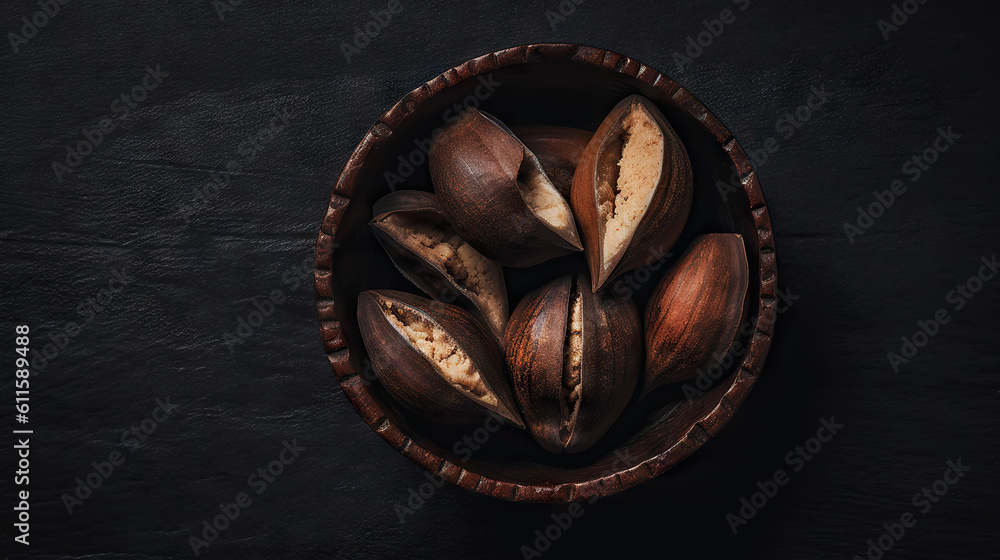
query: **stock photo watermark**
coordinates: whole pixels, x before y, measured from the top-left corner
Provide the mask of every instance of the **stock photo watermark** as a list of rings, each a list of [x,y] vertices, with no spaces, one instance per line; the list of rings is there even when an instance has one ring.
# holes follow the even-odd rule
[[[683,393],[689,404],[701,396],[735,364],[737,360],[743,357],[749,349],[750,345],[737,340],[724,355],[714,355],[709,366],[696,369],[696,376],[682,386]],[[778,288],[775,292],[776,300],[774,308],[765,310],[758,321],[756,317],[752,317],[741,325],[737,336],[750,336],[761,324],[768,330],[772,327],[776,319],[776,315],[786,312],[800,296],[793,294],[790,288]]]
[[[117,449],[111,451],[105,460],[91,462],[92,470],[82,477],[75,478],[76,486],[72,493],[62,493],[61,500],[68,514],[75,514],[74,508],[80,507],[87,500],[126,462],[128,456]],[[170,403],[170,397],[155,399],[156,406],[152,410],[149,416],[122,432],[120,439],[120,445],[131,454],[142,446],[158,429],[167,420],[173,416],[179,405]]]
[[[962,458],[946,461],[946,468],[941,478],[936,480],[913,495],[911,502],[921,516],[926,514],[952,489],[950,488],[962,479],[972,468],[962,464]],[[917,514],[907,510],[899,516],[898,521],[894,519],[890,522],[883,523],[882,528],[885,531],[876,537],[866,541],[867,547],[864,556],[857,554],[853,556],[851,560],[879,560],[888,552],[905,536],[907,529],[912,529],[917,523]]]
[[[727,25],[732,25],[736,20],[736,12],[728,8],[721,10],[716,18],[702,20],[702,25],[705,29],[693,35],[686,36],[686,47],[682,51],[674,51],[672,56],[676,73],[681,73],[698,58],[704,53],[725,30]],[[730,0],[740,12],[745,11],[750,5],[750,0]]]
[[[83,321],[79,322],[73,320],[68,321],[59,328],[46,333],[47,340],[39,352],[33,352],[31,363],[32,375],[37,375],[45,370],[49,364],[65,351],[73,340],[81,334],[86,327],[94,321],[98,314],[104,311],[124,288],[135,281],[135,277],[126,272],[126,266],[119,269],[112,269],[110,277],[107,281],[107,286],[98,290],[92,295],[77,305],[74,310]]]
[[[14,31],[9,32],[7,37],[12,49],[15,54],[19,53],[21,47],[38,35],[39,31],[47,26],[51,20],[60,13],[61,7],[70,3],[70,0],[38,0],[37,5],[40,9],[29,16],[23,16],[21,19],[22,25],[18,33]]]
[[[917,329],[909,336],[905,335],[900,338],[901,342],[898,352],[892,351],[887,353],[887,360],[895,373],[900,372],[900,366],[908,364],[930,341],[942,331],[943,326],[951,321],[952,317],[947,309],[943,307],[936,310],[930,318],[916,321]],[[995,252],[990,258],[983,256],[980,260],[981,264],[976,273],[970,276],[963,282],[959,283],[945,294],[945,302],[951,304],[954,311],[960,311],[967,306],[984,287],[986,283],[993,279],[1000,270],[1000,263]]]
[[[758,480],[755,485],[757,489],[748,496],[740,497],[739,506],[735,513],[727,513],[725,519],[734,535],[763,509],[772,499],[776,497],[781,487],[787,485],[791,479],[789,471],[783,468],[778,468],[771,477],[762,481]],[[833,415],[828,419],[822,417],[815,436],[809,438],[801,445],[796,446],[784,456],[784,463],[790,467],[792,473],[799,473],[845,425],[836,422]]]
[[[226,14],[234,12],[236,8],[242,4],[245,0],[212,0],[210,4],[218,17],[220,22],[224,20]]]
[[[906,0],[897,4],[892,4],[892,9],[888,21],[884,19],[877,20],[876,24],[885,41],[888,41],[890,33],[897,31],[909,21],[909,17],[917,13],[921,6],[929,0]]]
[[[113,100],[110,105],[111,114],[100,119],[97,125],[92,128],[85,128],[81,130],[82,139],[73,144],[69,144],[65,146],[66,155],[63,163],[57,160],[51,162],[51,167],[58,181],[62,183],[66,174],[72,173],[82,164],[84,159],[95,151],[117,128],[122,120],[127,119],[134,110],[148,97],[151,92],[159,87],[165,77],[169,77],[169,72],[163,71],[158,63],[155,67],[148,65],[140,83]]]
[[[355,32],[352,38],[352,44],[341,40],[340,47],[347,63],[353,63],[352,57],[360,54],[393,21],[393,16],[402,12],[404,8],[399,0],[390,0],[384,9],[370,11],[371,18],[361,25],[353,27]]]
[[[662,268],[666,260],[675,255],[671,252],[665,250],[665,245],[660,245],[655,248],[649,246],[647,258],[643,266],[628,272],[619,277],[612,286],[612,292],[617,299],[630,299],[635,291],[639,289],[649,281],[654,273]]]
[[[565,22],[568,17],[576,13],[577,7],[584,4],[586,0],[561,0],[557,5],[545,10],[544,15],[551,29],[555,31],[559,25]]]
[[[523,559],[528,560],[542,557],[544,553],[551,549],[554,544],[571,529],[575,522],[586,513],[587,508],[583,503],[575,502],[568,505],[565,513],[553,513],[549,516],[552,521],[543,527],[535,530],[533,534],[534,539],[527,544],[523,544],[519,549]],[[631,468],[637,464],[629,449],[625,448],[624,450],[615,450],[614,455],[615,457],[607,469],[602,470],[600,476],[608,476],[619,472],[624,469]],[[591,505],[599,500],[601,496],[594,496],[586,500],[586,505]]]
[[[412,515],[418,510],[442,487],[445,481],[442,477],[427,471],[424,475],[428,480],[408,489],[408,498],[405,504],[398,502],[394,503],[393,510],[397,515],[400,524],[404,524],[406,517]],[[464,461],[471,459],[474,451],[481,449],[500,428],[508,421],[497,414],[490,413],[482,426],[464,436],[453,445],[452,451]],[[366,371],[371,367],[370,361],[366,360]],[[370,373],[374,378],[374,369]]]
[[[310,251],[310,255],[305,257],[282,272],[281,276],[282,288],[276,288],[264,294],[251,298],[253,309],[237,317],[234,330],[223,333],[222,342],[231,354],[235,352],[235,346],[243,344],[266,322],[273,316],[277,308],[287,302],[288,292],[295,292],[302,286],[306,285],[313,274],[312,266],[314,261]]]
[[[777,119],[774,128],[783,140],[789,140],[821,109],[828,103],[833,94],[826,89],[826,82],[819,85],[810,85],[810,92],[804,103],[789,111]],[[754,168],[763,167],[769,160],[770,156],[777,152],[780,148],[778,141],[773,137],[769,137],[763,143],[762,148],[748,150],[747,155],[751,158]]]
[[[876,220],[884,215],[887,210],[908,190],[902,179],[895,179],[890,183],[888,191],[873,191],[872,197],[874,201],[868,204],[857,208],[857,214],[856,223],[845,222],[842,227],[849,242],[852,246],[856,237],[865,233],[874,226]],[[909,177],[911,183],[917,182],[930,167],[935,164],[943,153],[948,151],[962,136],[954,132],[951,126],[937,128],[936,136],[932,138],[925,149],[905,160],[900,169],[901,173]]]
[[[200,526],[200,537],[193,534],[189,536],[188,542],[195,557],[200,556],[201,552],[220,538],[222,532],[227,530],[254,501],[248,491],[240,491],[235,496],[232,502],[218,504],[219,513],[208,519],[204,519]],[[278,457],[250,474],[245,483],[255,495],[259,496],[265,493],[285,471],[286,467],[292,464],[306,448],[297,444],[297,439],[293,438],[290,444],[287,440],[282,442],[282,449],[278,452]]]
[[[776,120],[774,127],[775,131],[784,141],[788,141],[829,102],[835,92],[828,91],[826,81],[818,85],[814,84],[810,86],[809,92],[803,104],[787,111]],[[758,173],[768,162],[772,160],[772,156],[780,150],[781,146],[776,137],[768,137],[761,144],[761,148],[752,148],[745,151],[750,159],[754,169]],[[732,168],[728,183],[716,179],[716,187],[723,199],[728,199],[729,195],[744,189],[737,170]]]
[[[401,155],[397,158],[398,164],[395,171],[384,171],[383,176],[391,191],[395,191],[397,185],[402,183],[418,169],[428,161],[430,151],[432,147],[440,138],[444,131],[443,126],[433,129],[429,137],[414,140],[415,148],[405,157]],[[447,123],[458,122],[465,113],[473,109],[478,109],[481,102],[489,98],[502,83],[494,79],[492,74],[485,76],[477,76],[478,85],[474,88],[473,93],[467,96],[460,102],[456,102],[442,113],[442,119]]]
[[[186,225],[191,223],[191,219],[200,212],[208,208],[219,199],[221,190],[230,184],[232,175],[242,172],[251,163],[255,161],[260,151],[276,139],[278,135],[288,127],[294,115],[286,108],[273,110],[274,115],[271,119],[269,125],[261,128],[254,134],[243,140],[237,147],[237,152],[240,157],[231,159],[227,162],[225,171],[214,170],[209,173],[210,179],[201,188],[193,186],[193,195],[189,204],[178,204],[178,210]]]

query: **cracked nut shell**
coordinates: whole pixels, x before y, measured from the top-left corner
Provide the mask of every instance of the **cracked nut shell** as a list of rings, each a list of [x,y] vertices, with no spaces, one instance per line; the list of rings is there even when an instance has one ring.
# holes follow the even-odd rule
[[[638,95],[632,95],[618,104],[604,120],[590,141],[575,171],[571,194],[571,204],[579,226],[595,292],[619,275],[642,265],[651,253],[657,255],[666,253],[679,237],[690,211],[693,195],[691,166],[686,149],[671,126],[653,103]]]
[[[611,426],[631,399],[640,373],[642,354],[642,338],[639,314],[631,299],[605,299],[589,290],[589,278],[565,276],[549,283],[524,298],[514,310],[505,333],[504,346],[515,395],[520,405],[529,432],[540,445],[552,452],[580,452],[592,446]]]
[[[466,423],[482,421],[493,413],[523,427],[509,387],[502,352],[497,342],[480,322],[464,309],[410,294],[391,290],[370,290],[360,294],[358,300],[358,318],[361,334],[378,378],[391,395],[416,413],[442,423]]]
[[[445,215],[462,237],[485,256],[506,266],[523,267],[535,265],[554,257],[580,251],[582,247],[570,207],[549,179],[535,155],[505,126],[494,118],[476,110],[470,110],[458,121],[445,129],[431,148],[429,159],[433,186]]]
[[[502,338],[508,315],[508,303],[501,266],[478,252],[459,235],[443,215],[435,195],[424,191],[400,190],[389,194],[378,201],[373,208],[374,216],[371,225],[376,236],[398,270],[409,280],[435,300],[456,304],[469,311],[489,327],[498,341]]]

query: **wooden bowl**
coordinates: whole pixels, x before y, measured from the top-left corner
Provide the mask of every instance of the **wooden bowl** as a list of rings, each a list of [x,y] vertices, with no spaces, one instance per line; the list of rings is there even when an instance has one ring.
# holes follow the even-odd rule
[[[759,375],[771,341],[775,303],[776,263],[771,220],[758,180],[743,149],[721,122],[684,88],[652,68],[614,52],[577,44],[537,44],[516,47],[481,56],[444,72],[403,97],[374,124],[351,155],[336,184],[316,243],[315,277],[322,336],[335,377],[359,414],[378,434],[408,458],[447,481],[476,492],[513,501],[566,502],[610,495],[664,473],[715,435],[735,412]],[[454,117],[455,104],[480,107],[510,125],[558,125],[593,130],[619,101],[636,92],[656,103],[684,142],[692,162],[695,192],[691,216],[673,252],[678,255],[699,233],[734,232],[744,236],[751,276],[740,341],[745,349],[703,394],[689,399],[694,382],[659,389],[640,401],[636,396],[611,430],[590,451],[572,455],[546,453],[523,431],[490,423],[477,426],[442,426],[414,415],[391,399],[374,375],[356,324],[357,294],[366,289],[389,288],[420,293],[396,271],[368,228],[373,203],[394,188],[431,189],[426,150],[435,130]],[[562,273],[574,255],[531,268],[505,271],[512,309],[527,291]],[[636,277],[635,301],[642,311],[655,285],[674,257],[670,257],[655,275]]]

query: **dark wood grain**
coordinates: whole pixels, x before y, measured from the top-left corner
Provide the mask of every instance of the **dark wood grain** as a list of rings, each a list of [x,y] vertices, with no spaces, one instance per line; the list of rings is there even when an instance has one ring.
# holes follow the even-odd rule
[[[520,559],[550,525],[562,533],[542,554],[542,560],[640,557],[653,550],[684,558],[847,559],[859,555],[905,511],[920,513],[882,560],[974,560],[997,557],[996,521],[1000,513],[1000,360],[994,335],[1000,307],[1000,280],[990,279],[960,310],[944,298],[1000,252],[1000,198],[995,169],[1000,111],[994,7],[984,2],[925,2],[885,39],[877,24],[911,2],[692,1],[409,3],[349,62],[341,50],[388,0],[239,3],[205,2],[60,2],[60,12],[15,52],[7,40],[0,58],[4,128],[0,138],[0,319],[7,358],[13,358],[13,324],[30,324],[34,365],[31,380],[31,547],[20,551],[7,524],[2,551],[13,560],[193,559],[188,539],[245,490],[253,502],[198,558],[350,560],[417,557],[444,560]],[[574,505],[516,503],[464,489],[491,483],[466,470],[458,486],[433,478],[368,426],[389,400],[362,363],[345,297],[320,301],[318,326],[313,272],[301,255],[365,242],[368,269],[399,280],[392,287],[367,277],[357,289],[408,288],[374,238],[358,234],[372,217],[345,210],[370,206],[381,193],[329,197],[344,164],[380,115],[417,86],[474,56],[541,41],[595,44],[612,66],[654,80],[661,71],[710,108],[704,122],[690,125],[663,100],[656,101],[691,151],[698,193],[727,191],[734,211],[762,189],[781,261],[772,309],[777,316],[768,358],[748,395],[724,427],[702,422],[711,439],[664,474],[590,504],[566,531],[553,524]],[[520,103],[517,82],[496,73],[499,86],[483,108],[514,127],[534,121],[593,130],[628,90],[605,93],[596,83],[557,102]],[[57,180],[51,167],[112,112],[110,104],[140,84],[146,67],[159,65],[169,75],[70,173]],[[12,517],[14,365],[4,371],[3,508]],[[72,515],[61,500],[114,451],[126,459]],[[791,479],[734,535],[727,520],[780,468]],[[940,308],[951,319],[896,372],[886,359]],[[922,514],[910,501],[958,458],[972,470]],[[307,449],[259,496],[246,478],[277,459],[285,438]],[[287,298],[267,320],[230,349],[222,338],[277,289]],[[708,145],[721,146],[731,132],[755,173],[698,161]],[[831,417],[845,426],[798,470],[784,461]],[[960,136],[916,181],[901,168],[931,145],[940,128]],[[897,181],[906,189],[864,232],[849,238],[843,230]],[[166,397],[181,408],[143,441],[121,438]],[[290,124],[246,162],[239,146],[268,126],[276,108],[292,112]],[[691,235],[727,229],[713,217],[735,214],[695,196]],[[43,8],[26,0],[2,4],[5,40]],[[235,158],[245,165],[187,220],[180,214]],[[566,272],[561,260],[531,283],[508,274],[512,305],[533,288]],[[373,129],[425,139],[403,107]],[[417,101],[466,83],[452,70],[408,98]],[[386,164],[417,148],[383,142],[360,148]],[[422,442],[441,456],[471,431]],[[477,64],[514,63],[532,53],[510,48]],[[112,268],[135,279],[106,301]],[[628,423],[608,433],[616,443],[625,443],[641,426]],[[430,190],[426,164],[403,188]],[[497,449],[527,444],[502,431],[491,435]],[[653,279],[634,290],[641,309],[656,286]],[[680,440],[687,431],[682,423],[656,436]],[[318,290],[341,296],[320,269]],[[570,116],[597,102],[603,106],[577,123]],[[761,268],[749,250],[750,292]],[[342,250],[328,268],[354,264]],[[511,465],[512,476],[531,474],[530,465]],[[708,43],[706,22],[723,30]],[[373,188],[385,179],[356,173]],[[396,427],[412,418],[391,409]],[[726,8],[736,21],[714,24]],[[442,475],[463,469],[445,461]]]

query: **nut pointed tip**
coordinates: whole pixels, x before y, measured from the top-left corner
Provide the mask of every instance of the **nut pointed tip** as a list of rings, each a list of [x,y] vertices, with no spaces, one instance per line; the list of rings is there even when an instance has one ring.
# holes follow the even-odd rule
[[[653,385],[644,382],[642,390],[639,393],[639,400],[643,399],[651,393],[656,387]]]
[[[519,415],[515,411],[504,410],[501,416],[512,423],[517,427],[521,429],[526,429],[526,425]]]
[[[597,293],[602,288],[603,288],[607,280],[608,275],[606,270],[598,264],[598,265],[590,267],[590,273],[592,292]]]

